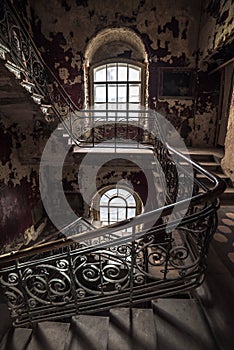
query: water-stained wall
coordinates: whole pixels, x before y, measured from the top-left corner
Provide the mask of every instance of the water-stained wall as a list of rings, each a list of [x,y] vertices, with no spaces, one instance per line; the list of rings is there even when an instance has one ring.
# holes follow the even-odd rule
[[[26,229],[33,224],[33,217],[32,210],[39,201],[38,182],[38,166],[30,164],[23,164],[23,159],[19,156],[25,152],[24,147],[28,148],[31,143],[32,145],[33,138],[29,135],[27,135],[27,128],[26,124],[22,127],[19,123],[13,122],[1,114],[0,131],[0,218],[0,244],[4,245],[14,239],[23,239],[23,234]]]
[[[212,64],[212,56],[216,53],[221,52],[223,48],[228,46],[233,41],[234,27],[234,4],[233,0],[206,0],[202,2],[202,11],[200,31],[199,40],[199,48],[201,57],[200,62],[201,66],[203,66],[207,63]]]
[[[233,183],[234,185],[234,156],[233,158],[234,150],[234,89],[233,87],[233,92],[230,109],[229,118],[228,122],[227,133],[225,141],[225,154],[223,159],[222,160],[222,167],[225,173],[229,176]]]
[[[213,146],[216,125],[219,85],[218,76],[208,81],[205,72],[207,68],[206,62],[208,56],[230,38],[233,14],[233,6],[232,1],[217,1],[213,0],[189,2],[185,0],[171,1],[136,0],[132,1],[119,1],[114,3],[110,0],[99,2],[93,0],[81,1],[44,1],[37,2],[29,0],[27,10],[36,42],[46,61],[58,77],[78,107],[82,108],[84,104],[84,71],[85,51],[88,44],[101,30],[108,28],[130,28],[140,37],[145,47],[149,62],[149,89],[148,93],[149,101],[149,107],[157,110],[167,117],[180,132],[186,143],[191,146]],[[185,67],[194,69],[201,68],[202,72],[195,75],[193,80],[194,94],[191,98],[159,98],[159,73],[160,67]],[[111,53],[118,52],[119,57],[131,58],[134,53],[131,49],[120,52],[121,43],[116,41],[109,45]]]
[[[195,142],[194,124],[197,106],[193,98],[184,98],[159,99],[159,67],[183,67],[195,69],[196,67],[198,36],[200,12],[200,1],[190,2],[183,0],[166,2],[162,0],[156,2],[152,0],[119,1],[114,3],[110,0],[100,1],[89,0],[85,1],[47,1],[43,0],[39,2],[28,1],[27,13],[31,21],[31,27],[37,45],[46,61],[58,77],[78,107],[82,108],[84,104],[84,73],[85,51],[88,44],[98,33],[107,28],[130,28],[141,38],[147,54],[149,63],[149,107],[154,108],[168,118],[178,130],[182,130],[182,134],[188,144]],[[111,52],[117,52],[119,57],[130,58],[135,53],[131,49],[118,52],[120,43],[116,42],[116,50],[111,46]],[[207,145],[213,141],[204,134],[202,142]],[[194,80],[196,90],[196,76]]]
[[[212,63],[212,55],[231,41],[232,35],[233,0],[224,1],[208,0],[204,1],[170,0],[166,2],[162,0],[103,1],[89,0],[57,0],[25,1],[15,0],[16,5],[29,20],[28,28],[45,60],[79,108],[83,108],[85,92],[84,83],[84,66],[86,49],[91,40],[103,30],[113,28],[130,28],[140,39],[145,49],[148,61],[146,65],[149,72],[148,89],[148,106],[155,109],[167,117],[178,130],[189,146],[212,146],[214,142],[219,94],[219,73],[208,77],[207,70]],[[33,223],[32,210],[39,201],[38,182],[38,164],[33,164],[33,158],[36,154],[39,160],[40,154],[38,144],[39,140],[48,138],[50,133],[40,119],[27,126],[5,119],[1,124],[0,136],[1,194],[1,214],[4,219],[1,223],[1,239],[10,240],[16,232],[21,233]],[[160,82],[160,69],[165,67],[187,68],[196,71],[193,82],[194,94],[189,98],[159,98]],[[64,175],[64,188],[78,214],[83,212],[83,202],[77,201],[79,190],[77,183],[77,165],[68,165]],[[111,47],[111,54],[128,59],[134,58],[135,53],[131,46],[126,50],[122,49],[117,39]],[[100,186],[120,179],[124,171],[111,174],[110,168],[99,177]],[[21,156],[25,149],[31,160],[23,164]],[[134,171],[127,173],[128,179],[134,180]],[[102,49],[108,51],[107,45]]]

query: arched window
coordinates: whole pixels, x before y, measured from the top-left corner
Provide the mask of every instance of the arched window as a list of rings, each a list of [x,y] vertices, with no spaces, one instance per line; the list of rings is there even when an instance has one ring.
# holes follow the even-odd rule
[[[148,55],[142,39],[131,29],[127,28],[106,28],[96,35],[89,41],[85,50],[84,71],[85,103],[85,108],[92,108],[93,106],[97,109],[126,109],[126,107],[137,110],[139,105],[147,107],[148,95]]]
[[[136,216],[136,206],[137,208],[136,200],[131,192],[125,189],[119,188],[114,188],[109,190],[108,190],[101,196],[100,201],[99,207],[100,213],[100,220],[104,225],[108,225],[116,222]]]
[[[127,104],[129,109],[138,109],[143,102],[142,72],[141,66],[122,62],[111,62],[113,63],[102,64],[97,66],[92,69],[93,74],[92,79],[93,83],[92,94],[92,101],[95,109],[125,109]]]
[[[133,190],[127,186],[120,186],[110,185],[101,189],[97,192],[93,198],[91,208],[91,215],[92,221],[95,225],[99,226],[103,226],[111,224],[127,219],[131,218],[138,215],[142,213],[144,209],[142,201],[139,195]]]

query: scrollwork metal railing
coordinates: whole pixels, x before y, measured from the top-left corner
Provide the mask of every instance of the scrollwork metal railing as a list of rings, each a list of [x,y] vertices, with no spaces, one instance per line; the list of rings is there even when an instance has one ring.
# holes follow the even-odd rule
[[[169,191],[167,199],[168,204],[162,207],[127,220],[104,227],[78,232],[74,230],[71,235],[61,238],[55,238],[47,242],[38,243],[33,246],[0,255],[0,283],[8,300],[8,304],[14,324],[17,326],[49,319],[68,317],[77,313],[91,313],[108,309],[115,306],[125,306],[147,301],[157,297],[171,295],[186,291],[196,287],[202,283],[206,266],[206,259],[209,243],[215,230],[217,222],[216,212],[218,207],[217,197],[223,191],[225,186],[223,182],[207,172],[198,165],[189,160],[195,173],[203,173],[211,183],[209,189],[195,177],[195,185],[193,195],[189,200],[188,210],[177,226],[176,214],[172,219],[171,214],[177,207],[179,214],[181,202],[173,202],[174,194]],[[157,150],[161,161],[167,157],[171,163],[175,165],[170,153],[177,152],[172,149],[167,153],[161,144],[161,151]],[[168,171],[167,176],[174,182],[175,177],[172,170]],[[160,210],[160,219],[152,225]],[[186,159],[181,154],[181,162]]]
[[[1,49],[6,51],[6,66],[17,72],[18,77],[21,81],[23,86],[30,84],[30,89],[33,95],[38,96],[41,103],[48,107],[50,111],[47,115],[47,122],[55,119],[64,124],[64,128],[70,133],[69,124],[69,119],[78,113],[78,108],[68,95],[59,81],[46,64],[37,48],[12,4],[6,0],[0,2],[0,45],[2,45]],[[71,138],[73,138],[73,142],[76,143],[76,139],[70,134]]]
[[[14,64],[20,67],[23,80],[33,82],[35,91],[51,104],[54,112],[66,127],[78,146],[107,142],[111,148],[118,139],[118,145],[127,140],[135,141],[136,148],[143,143],[148,147],[163,170],[166,181],[166,200],[162,206],[132,218],[107,226],[99,228],[90,227],[88,223],[80,222],[73,223],[64,229],[65,237],[53,237],[48,241],[42,241],[30,247],[25,247],[0,255],[0,282],[8,303],[14,325],[18,326],[45,320],[68,317],[77,313],[89,313],[105,310],[114,306],[133,305],[157,297],[170,295],[189,290],[198,286],[203,280],[209,243],[216,228],[217,220],[218,197],[225,189],[224,182],[206,171],[176,150],[168,145],[158,122],[157,115],[149,116],[142,121],[139,112],[126,112],[122,123],[117,112],[112,119],[101,111],[101,115],[87,113],[82,119],[76,107],[51,72],[47,69],[30,37],[24,29],[11,5],[4,0],[0,5],[0,39],[2,44],[9,48],[9,55]],[[192,177],[194,182],[192,195],[184,200],[183,193],[183,183]],[[209,186],[196,176],[201,173],[207,179]],[[154,136],[144,130],[145,122],[147,130],[156,130]],[[180,214],[185,205],[186,209],[181,219]]]

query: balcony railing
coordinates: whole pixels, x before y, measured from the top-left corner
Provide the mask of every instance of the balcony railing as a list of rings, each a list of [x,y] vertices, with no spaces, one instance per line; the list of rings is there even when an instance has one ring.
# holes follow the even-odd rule
[[[203,281],[209,244],[217,224],[218,197],[225,189],[224,182],[206,171],[169,145],[161,127],[158,114],[138,111],[105,111],[77,111],[76,107],[42,60],[35,46],[24,29],[13,8],[5,0],[0,3],[0,42],[9,49],[8,54],[15,65],[21,67],[23,81],[34,83],[35,92],[41,95],[51,106],[54,113],[64,125],[73,141],[80,147],[88,147],[103,143],[107,147],[128,147],[129,151],[142,145],[151,151],[155,161],[159,163],[165,176],[165,203],[161,206],[143,213],[133,218],[96,229],[81,219],[63,228],[64,237],[48,233],[48,238],[29,247],[22,247],[0,255],[0,282],[8,303],[14,325],[19,326],[44,320],[68,317],[77,313],[91,313],[108,309],[114,306],[132,305],[162,296],[167,296],[190,290],[200,285]],[[183,196],[183,184],[192,179],[193,183],[191,195],[187,198]],[[203,174],[204,182],[197,174]],[[180,214],[186,208],[182,219]]]

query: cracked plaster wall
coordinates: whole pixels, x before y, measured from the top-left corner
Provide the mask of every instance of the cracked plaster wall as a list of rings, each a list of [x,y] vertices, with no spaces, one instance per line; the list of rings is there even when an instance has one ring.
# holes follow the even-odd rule
[[[84,73],[85,51],[88,44],[102,29],[113,28],[130,28],[141,38],[146,50],[149,60],[149,107],[154,108],[168,118],[180,132],[188,146],[213,146],[217,114],[219,82],[218,77],[210,80],[205,73],[207,66],[203,64],[208,56],[231,38],[233,23],[233,0],[210,0],[189,2],[185,0],[170,1],[138,0],[113,2],[109,0],[100,1],[90,0],[79,1],[71,0],[32,1],[28,0],[24,12],[30,20],[31,26],[30,30],[38,47],[46,61],[57,76],[78,107],[83,109],[84,103]],[[201,68],[194,83],[196,92],[193,99],[171,99],[163,100],[158,98],[159,80],[159,67],[186,67],[195,69],[197,65]],[[121,54],[126,57],[135,57],[134,49],[129,48]],[[120,54],[121,43],[116,42],[116,51],[110,43],[111,53]],[[103,55],[98,51],[96,58]],[[104,43],[102,50],[106,52],[106,48]],[[196,60],[200,53],[200,62]],[[199,30],[201,24],[200,37]]]
[[[87,45],[94,36],[105,28],[117,27],[130,28],[140,36],[145,47],[149,60],[149,106],[164,114],[181,133],[187,144],[195,146],[212,145],[214,140],[214,136],[219,85],[218,74],[208,78],[203,66],[198,75],[196,90],[196,99],[184,100],[180,99],[158,100],[158,79],[160,67],[181,67],[196,68],[196,64],[200,9],[200,1],[189,2],[185,0],[169,1],[138,0],[113,2],[109,0],[99,2],[94,0],[65,0],[37,1],[27,0],[21,7],[26,17],[30,18],[31,24],[28,28],[45,60],[57,76],[78,107],[82,108],[84,103],[84,74],[83,70],[84,56]],[[33,130],[32,126],[26,127],[5,122],[1,125],[0,136],[1,147],[0,164],[1,203],[0,208],[3,219],[1,223],[1,241],[7,241],[30,226],[33,220],[31,211],[39,199],[38,186],[38,165],[21,165],[22,152],[30,150],[30,157],[41,156],[35,136],[46,137],[43,128],[37,122],[37,130]],[[201,59],[205,58],[213,52],[231,36],[231,15],[233,18],[233,0],[223,1],[213,17],[211,4],[216,2],[206,0],[203,5],[203,13],[201,21],[200,46]],[[74,167],[68,167],[64,179],[65,190],[70,194],[70,200],[77,209],[77,201],[72,199],[72,193],[77,193],[78,189],[76,172]],[[109,184],[124,175],[105,170],[106,175],[100,176],[99,183]],[[131,45],[127,54],[131,56]],[[132,179],[130,172],[127,178]],[[230,120],[229,127],[233,124]],[[79,206],[78,211],[83,211]],[[232,6],[232,10],[227,9]]]
[[[210,145],[214,139],[202,133],[194,133],[194,122],[200,113],[193,100],[178,99],[158,100],[159,67],[182,67],[195,68],[200,13],[200,1],[190,2],[183,0],[166,2],[162,0],[156,2],[152,0],[139,0],[114,2],[107,0],[99,2],[92,0],[83,1],[65,0],[61,1],[55,0],[49,2],[44,0],[37,2],[28,0],[27,15],[31,20],[31,25],[35,40],[46,61],[58,77],[78,107],[82,108],[84,104],[84,75],[83,68],[85,51],[88,44],[95,35],[104,29],[114,27],[129,28],[139,35],[145,47],[149,60],[149,107],[154,108],[168,118],[178,130],[182,129],[182,133],[189,145],[196,143]],[[129,49],[125,53],[128,57],[134,54],[134,50]],[[115,52],[119,53],[120,43],[116,42],[118,48]],[[205,113],[210,113],[210,105]],[[210,118],[205,118],[208,126]],[[112,47],[111,53],[115,51]],[[212,109],[212,119],[214,113]]]
[[[33,213],[32,213],[40,199],[38,187],[38,164],[32,165],[28,158],[28,151],[35,142],[32,132],[31,121],[28,126],[26,122],[21,125],[0,114],[1,119],[0,126],[0,214],[0,243],[3,249],[5,245],[18,240],[22,240],[23,232],[34,223]],[[24,154],[26,158],[23,160]]]
[[[210,66],[214,68],[229,60],[231,58],[233,58],[234,38],[234,0],[206,0],[202,2],[202,12],[199,42],[201,69],[205,69]],[[231,104],[225,144],[225,155],[222,161],[222,167],[225,173],[234,181],[234,177],[233,173],[234,169],[233,157],[234,149],[234,126],[233,122],[234,118],[233,111],[233,99]],[[207,76],[207,81],[211,81],[210,85],[212,86],[212,80],[219,76],[220,71],[215,74]],[[213,129],[210,129],[209,133],[213,133]],[[212,97],[216,97],[214,93]],[[209,114],[206,118],[210,118]],[[216,122],[215,117],[214,120]]]
[[[225,155],[223,159],[222,160],[222,168],[227,175],[229,176],[233,183],[234,183],[234,156],[233,158],[234,150],[234,89],[233,92],[230,110],[228,123],[226,139],[225,140]]]
[[[210,57],[216,52],[217,52],[224,46],[225,46],[233,40],[234,30],[234,0],[206,0],[202,2],[202,9],[201,26],[199,40],[199,46],[201,58],[201,63],[209,62]]]

